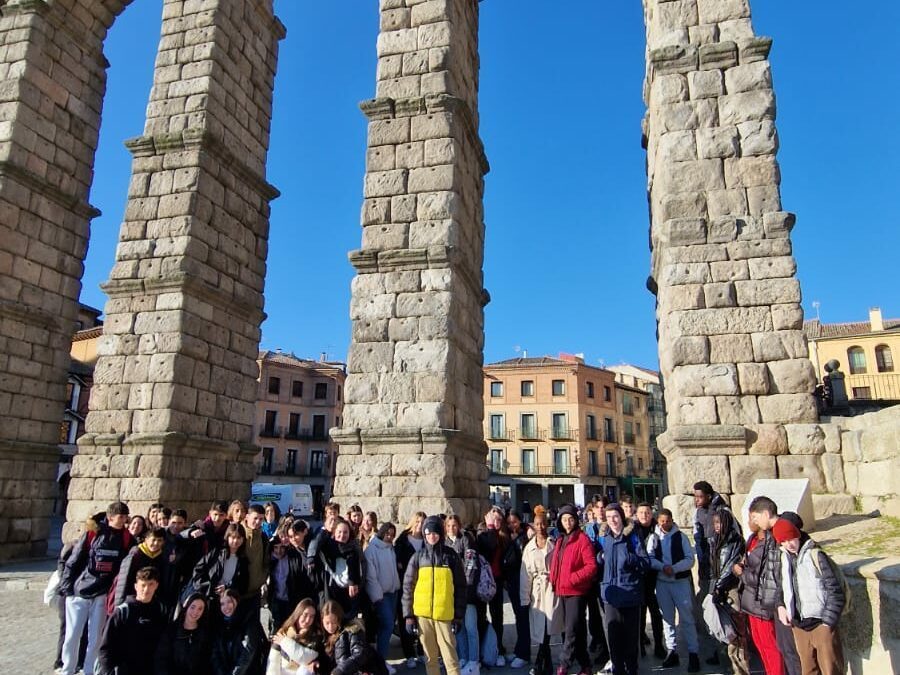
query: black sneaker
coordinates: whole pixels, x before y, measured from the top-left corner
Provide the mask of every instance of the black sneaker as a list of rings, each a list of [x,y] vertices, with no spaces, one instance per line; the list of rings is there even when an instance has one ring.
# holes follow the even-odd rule
[[[668,655],[667,651],[662,644],[656,644],[654,648],[654,655],[656,658],[665,659]]]
[[[694,653],[689,653],[689,657],[688,672],[693,673],[700,672],[700,664],[698,654]]]
[[[672,668],[676,667],[680,665],[680,659],[678,653],[673,650],[668,652],[662,664],[661,668]]]
[[[720,663],[719,655],[718,651],[714,651],[712,656],[706,659],[706,664],[711,665],[719,665]]]

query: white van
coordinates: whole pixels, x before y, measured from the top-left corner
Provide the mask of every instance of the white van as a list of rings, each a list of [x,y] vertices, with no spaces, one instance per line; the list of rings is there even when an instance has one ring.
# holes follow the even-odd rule
[[[311,488],[306,484],[289,484],[256,483],[252,485],[250,503],[263,505],[270,501],[278,504],[282,514],[291,514],[301,517],[309,517],[313,515],[313,500]]]

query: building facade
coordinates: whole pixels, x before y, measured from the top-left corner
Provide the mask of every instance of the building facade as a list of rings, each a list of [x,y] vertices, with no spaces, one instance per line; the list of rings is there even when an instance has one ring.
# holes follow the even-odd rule
[[[647,479],[651,463],[649,450],[648,395],[646,391],[616,383],[613,372],[587,365],[578,356],[560,355],[560,357],[516,358],[488,365],[484,369],[485,436],[488,446],[489,483],[492,501],[526,510],[538,504],[554,508],[568,502],[584,503],[600,492],[616,499],[629,479]]]
[[[258,482],[287,483],[305,483],[311,485],[315,510],[319,512],[332,493],[337,448],[329,435],[329,429],[342,425],[343,394],[346,371],[344,363],[307,360],[283,352],[261,351],[258,360],[260,373],[254,442],[261,448],[256,460]]]
[[[651,494],[645,494],[646,500],[652,502],[656,496],[665,496],[668,492],[665,457],[659,450],[657,438],[666,431],[666,415],[663,384],[659,372],[630,364],[623,364],[606,368],[615,374],[616,383],[642,390],[648,393],[647,411],[649,436],[648,441],[650,457],[649,484],[661,488],[661,494],[652,494],[655,487],[648,490]],[[634,489],[634,494],[642,491]]]
[[[847,395],[851,400],[900,401],[900,376],[894,364],[894,355],[900,353],[900,319],[883,319],[881,309],[874,306],[869,313],[869,321],[825,324],[816,319],[804,322],[804,332],[808,340],[810,359],[814,365],[819,383],[826,374],[825,364],[832,360],[837,360],[844,375]]]

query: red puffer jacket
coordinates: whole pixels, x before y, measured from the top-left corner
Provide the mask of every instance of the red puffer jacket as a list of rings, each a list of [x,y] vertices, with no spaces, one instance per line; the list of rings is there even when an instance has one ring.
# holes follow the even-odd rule
[[[550,581],[555,594],[559,596],[579,596],[584,595],[593,589],[593,583],[597,568],[593,547],[589,539],[580,529],[576,529],[570,534],[557,540],[551,556],[550,565]]]

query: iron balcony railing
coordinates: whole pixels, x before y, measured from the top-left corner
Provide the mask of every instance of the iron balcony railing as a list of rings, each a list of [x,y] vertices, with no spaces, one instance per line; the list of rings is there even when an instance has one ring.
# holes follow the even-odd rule
[[[280,426],[276,426],[262,425],[260,428],[259,436],[269,438],[280,438],[283,434],[284,429]]]
[[[576,475],[572,468],[568,465],[549,465],[517,464],[489,462],[488,467],[491,473],[498,475],[513,475],[558,476],[574,477]]]
[[[900,400],[900,374],[869,374],[845,375],[845,385],[847,394],[850,399],[865,400]]]
[[[485,430],[485,434],[486,438],[493,441],[511,441],[515,440],[515,436],[514,431],[509,429],[492,427]]]

